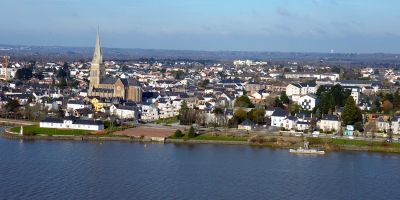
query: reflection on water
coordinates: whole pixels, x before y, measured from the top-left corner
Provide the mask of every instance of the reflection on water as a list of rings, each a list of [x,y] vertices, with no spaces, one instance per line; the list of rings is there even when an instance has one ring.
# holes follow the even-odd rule
[[[394,198],[398,192],[399,173],[398,166],[399,154],[356,152],[329,152],[324,155],[302,155],[290,154],[287,149],[276,149],[229,145],[211,145],[207,144],[197,145],[102,141],[55,141],[45,140],[25,141],[0,138],[0,199],[45,199],[49,198],[74,199],[220,199],[373,199]]]

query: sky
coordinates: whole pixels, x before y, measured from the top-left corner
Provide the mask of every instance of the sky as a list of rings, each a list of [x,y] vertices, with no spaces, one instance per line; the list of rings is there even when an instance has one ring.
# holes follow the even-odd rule
[[[66,46],[89,47],[94,46],[97,29],[99,26],[101,37],[102,47],[118,48],[167,49],[221,51],[268,51],[291,52],[329,52],[333,49],[335,53],[400,53],[400,1],[396,0],[2,0],[2,12],[0,44],[26,45],[37,46]]]

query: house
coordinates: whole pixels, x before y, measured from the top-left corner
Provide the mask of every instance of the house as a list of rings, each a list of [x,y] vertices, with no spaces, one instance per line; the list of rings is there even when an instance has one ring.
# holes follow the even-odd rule
[[[287,96],[298,95],[302,95],[310,93],[314,94],[316,93],[318,89],[318,85],[314,83],[293,83],[288,85],[287,84],[286,91]]]
[[[271,116],[271,126],[282,127],[283,125],[283,120],[288,116],[290,115],[289,111],[283,110],[276,110],[278,111],[274,111]]]
[[[282,126],[283,127],[286,129],[293,130],[291,129],[296,129],[296,126],[297,118],[293,116],[287,116],[287,117],[283,119]]]
[[[369,110],[371,108],[372,104],[369,102],[361,102],[358,104],[360,109],[363,110]]]
[[[279,107],[270,107],[266,109],[266,113],[265,116],[267,117],[271,117],[274,111],[281,111],[285,110]]]
[[[319,103],[320,97],[314,94],[305,94],[307,95],[303,95],[299,98],[297,103],[305,110],[311,110]]]
[[[136,107],[130,106],[120,106],[116,109],[115,113],[116,112],[115,114],[119,116],[119,118],[124,119],[138,119],[139,113]]]
[[[101,121],[85,120],[80,120],[73,116],[69,116],[62,119],[56,118],[47,118],[44,120],[40,122],[40,127],[43,128],[57,128],[62,129],[60,128],[66,129],[64,128],[74,129],[95,130],[100,130],[104,129],[104,125]]]
[[[73,100],[69,100],[67,104],[67,109],[70,110],[82,109],[84,108],[91,109],[92,107],[92,105],[80,100],[78,101]]]
[[[396,116],[392,118],[391,121],[391,128],[393,132],[393,134],[400,134],[400,116]]]
[[[247,119],[246,120],[242,122],[242,123],[238,125],[238,129],[241,130],[245,130],[249,131],[253,129],[254,125],[254,124],[251,120]]]
[[[160,116],[159,115],[159,110],[157,106],[155,104],[151,103],[143,103],[141,107],[141,119],[147,121],[149,121],[158,120]]]
[[[318,126],[320,130],[321,129],[325,132],[330,131],[334,131],[338,132],[341,131],[341,125],[342,121],[340,120],[338,116],[334,115],[324,115],[324,117],[317,122],[317,128]]]
[[[385,119],[383,116],[379,116],[381,117],[378,117],[376,124],[376,127],[377,131],[382,132],[389,130],[391,126],[390,127],[390,122],[386,120]],[[397,129],[396,131],[398,131]]]

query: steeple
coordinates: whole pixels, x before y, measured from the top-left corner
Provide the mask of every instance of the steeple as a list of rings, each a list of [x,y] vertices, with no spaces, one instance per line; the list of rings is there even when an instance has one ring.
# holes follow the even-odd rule
[[[93,64],[102,64],[102,56],[100,40],[100,33],[98,28],[97,34],[95,47],[94,52],[92,63]]]

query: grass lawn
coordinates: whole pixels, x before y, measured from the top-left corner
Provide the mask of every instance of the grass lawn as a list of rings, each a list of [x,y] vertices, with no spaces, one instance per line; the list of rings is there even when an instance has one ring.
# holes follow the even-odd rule
[[[87,132],[94,132],[91,130],[87,130],[69,129],[65,129],[47,128],[40,128],[39,125],[27,125],[29,126],[24,126],[23,129],[25,131],[32,131],[37,134],[42,134],[61,135],[72,135],[81,134]],[[20,133],[20,126],[11,128],[11,131]]]
[[[215,136],[200,135],[192,139],[195,140],[210,140],[227,141],[247,141],[247,139],[245,138],[236,137],[232,138],[232,137]]]
[[[359,140],[351,140],[345,139],[347,140],[339,139],[333,139],[331,140],[333,144],[340,144],[355,145],[366,146],[371,143],[371,141]],[[388,146],[393,146],[400,147],[400,143],[396,142],[390,142],[389,141]],[[382,142],[373,142],[373,146],[382,146]]]
[[[150,122],[151,123],[157,122],[158,124],[163,123],[163,122],[169,124],[167,123],[172,123],[178,121],[176,117],[170,117],[172,118],[160,119]]]

